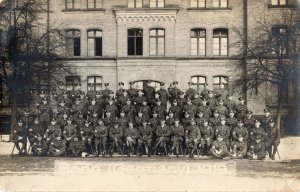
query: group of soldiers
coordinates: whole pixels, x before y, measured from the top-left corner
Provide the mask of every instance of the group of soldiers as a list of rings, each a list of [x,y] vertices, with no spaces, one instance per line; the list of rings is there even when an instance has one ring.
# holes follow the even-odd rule
[[[268,154],[271,159],[275,159],[275,155],[280,141],[280,135],[274,120],[270,115],[269,109],[264,110],[265,114],[264,118],[259,120],[252,117],[252,111],[246,108],[243,97],[238,98],[238,102],[234,101],[232,95],[225,89],[224,84],[220,84],[218,90],[213,91],[208,89],[208,84],[204,85],[203,91],[197,92],[193,87],[193,82],[188,83],[189,88],[184,92],[177,87],[178,81],[173,82],[167,90],[162,82],[158,91],[152,86],[149,80],[143,89],[136,89],[135,83],[130,82],[130,88],[126,90],[123,82],[118,83],[119,88],[115,93],[109,89],[109,84],[105,82],[105,88],[101,91],[90,90],[86,93],[82,91],[80,83],[71,91],[66,91],[64,85],[60,84],[56,90],[50,93],[41,92],[34,95],[32,104],[18,115],[18,122],[12,137],[20,154],[32,153],[37,156],[49,155],[54,156],[71,156],[76,157],[87,156],[112,156],[117,153],[128,156],[135,155],[158,155],[163,156],[173,154],[177,156],[188,154],[192,159],[195,154],[210,156],[217,158],[242,158],[264,160]],[[30,147],[26,148],[29,140]]]

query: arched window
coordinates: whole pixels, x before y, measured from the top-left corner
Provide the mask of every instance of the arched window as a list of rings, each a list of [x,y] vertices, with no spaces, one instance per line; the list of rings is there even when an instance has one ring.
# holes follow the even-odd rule
[[[89,76],[87,79],[87,90],[90,91],[98,91],[102,90],[103,82],[103,80],[101,76]]]
[[[102,31],[100,30],[89,30],[88,33],[88,56],[102,56]]]
[[[80,48],[81,50],[80,35],[80,30],[72,29],[70,30],[66,30],[66,52],[67,56],[80,56],[81,53]]]
[[[206,6],[206,0],[191,0],[191,8],[205,8]]]
[[[196,28],[191,30],[191,55],[196,56],[205,56],[206,54],[206,30],[204,29]]]
[[[165,30],[163,29],[150,29],[150,36],[149,34],[150,42],[150,55],[162,56],[165,55]]]
[[[214,29],[213,32],[213,55],[218,56],[228,56],[228,29],[224,29],[220,28],[221,29]]]
[[[196,75],[198,76],[192,76],[191,79],[192,84],[194,89],[199,93],[204,89],[204,86],[206,82],[206,77],[204,76],[200,76]]]
[[[128,55],[143,55],[143,29],[128,29]]]
[[[213,79],[213,88],[214,90],[218,89],[221,83],[225,84],[224,85],[224,88],[227,90],[229,90],[229,77],[227,76],[214,76]]]

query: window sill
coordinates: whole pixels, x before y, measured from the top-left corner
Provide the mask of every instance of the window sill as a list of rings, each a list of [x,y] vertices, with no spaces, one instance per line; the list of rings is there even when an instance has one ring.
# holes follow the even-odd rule
[[[92,11],[95,12],[93,11],[99,12],[103,12],[106,10],[102,8],[98,8],[96,9],[65,9],[61,11],[64,12],[88,12]]]
[[[211,8],[205,8],[207,7],[203,8],[198,8],[194,7],[196,8],[189,8],[186,10],[191,11],[230,11],[233,9],[230,7],[224,8],[226,7],[222,8],[213,7]]]
[[[297,8],[297,6],[295,5],[273,5],[269,4],[268,7],[270,9],[284,9],[293,8]]]

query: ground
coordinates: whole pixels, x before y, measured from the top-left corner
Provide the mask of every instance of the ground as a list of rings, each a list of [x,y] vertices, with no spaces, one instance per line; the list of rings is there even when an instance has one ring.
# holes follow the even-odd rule
[[[300,192],[300,160],[284,161],[277,160],[275,161],[268,160],[262,161],[238,160],[219,160],[204,158],[198,158],[190,159],[186,157],[182,157],[178,159],[175,157],[131,157],[95,158],[64,158],[44,157],[0,156],[0,192],[5,191],[285,191]]]

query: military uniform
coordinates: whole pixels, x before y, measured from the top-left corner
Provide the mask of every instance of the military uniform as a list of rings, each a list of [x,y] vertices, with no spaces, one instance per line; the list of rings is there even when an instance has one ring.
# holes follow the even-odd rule
[[[263,141],[265,140],[265,136],[266,136],[264,129],[261,127],[254,127],[256,128],[252,128],[250,132],[250,139],[251,145],[253,142],[254,144],[256,140],[259,139]]]
[[[94,138],[96,154],[99,155],[101,152],[103,156],[105,155],[107,148],[106,150],[106,146],[108,134],[109,131],[107,126],[101,124],[100,126],[100,124],[94,127]],[[100,149],[98,148],[100,147]],[[100,143],[100,146],[99,145]]]
[[[248,159],[253,160],[261,160],[265,159],[266,155],[266,151],[264,142],[260,141],[262,142],[257,143],[257,142],[252,143],[247,153],[247,155]]]
[[[178,124],[179,125],[174,125],[170,127],[171,131],[171,141],[173,144],[170,150],[172,151],[176,150],[177,157],[179,154],[179,146],[183,140],[184,133],[184,129],[183,126]]]
[[[198,126],[200,127],[201,139],[201,149],[202,149],[204,153],[208,155],[213,141],[214,136],[214,132],[213,128],[209,125],[200,125],[202,126]],[[208,121],[203,121],[206,122]]]
[[[246,117],[247,107],[245,104],[239,103],[236,107],[236,112],[237,112],[236,116],[238,120],[242,120]],[[239,98],[239,100],[244,100],[241,98]]]
[[[196,90],[191,87],[187,89],[185,93],[187,98],[192,99],[196,93]],[[191,86],[192,84],[192,82],[189,82],[188,85]]]
[[[134,100],[136,111],[140,111],[140,109],[142,106],[142,102],[146,100],[147,99],[143,96],[137,96],[137,98],[136,96]]]
[[[28,138],[31,146],[33,144],[39,135],[40,135],[44,136],[45,132],[44,130],[39,123],[39,121],[37,124],[35,123],[29,128],[28,133]]]
[[[179,88],[175,87],[173,87],[169,92],[171,99],[172,100],[180,98],[179,97],[179,95],[181,91]]]
[[[89,153],[87,154],[92,154],[93,150],[92,146],[93,132],[92,127],[90,127],[89,122],[85,122],[85,124],[80,127],[80,134],[79,134],[85,145],[85,152]]]
[[[223,158],[228,156],[229,155],[229,151],[228,153],[226,142],[224,140],[220,141],[216,140],[214,142],[213,140],[212,146],[210,150],[212,156],[219,159],[223,159]]]
[[[23,125],[18,125],[18,126],[14,131],[12,139],[14,141],[15,145],[19,152],[19,154],[27,154],[27,131],[28,131],[24,125],[22,124]],[[22,145],[22,147],[20,147],[20,142]]]
[[[64,139],[67,141],[65,143],[67,148],[68,148],[70,140],[74,138],[75,137],[77,133],[76,126],[72,124],[68,124],[64,127],[63,132]],[[69,118],[68,121],[70,120]]]
[[[240,135],[242,136],[245,141],[247,141],[249,136],[249,134],[247,128],[243,126],[239,127],[241,126],[238,126],[234,127],[232,134],[233,140],[236,140],[237,141]]]
[[[115,120],[116,119],[112,116],[111,115],[109,116],[106,115],[106,117],[104,117],[103,121],[105,125],[106,126],[110,128],[111,127],[112,127]]]
[[[209,119],[210,126],[211,125],[215,130],[217,126],[221,125],[221,117],[219,116],[215,116]]]
[[[116,119],[114,118],[118,117],[118,115],[119,113],[117,108],[116,105],[112,104],[110,104],[106,106],[105,109],[106,112],[110,112],[113,119]]]
[[[250,117],[246,117],[243,121],[245,127],[247,128],[248,132],[250,132],[252,128],[254,128],[255,123],[256,119],[253,119],[255,118],[248,116]],[[252,115],[252,112],[251,113]]]
[[[268,152],[270,158],[274,160],[275,159],[275,155],[277,151],[277,148],[280,143],[280,136],[279,131],[275,125],[273,120],[271,120],[266,128],[266,140],[265,142],[266,148]],[[272,122],[272,126],[270,125]],[[274,147],[273,149],[272,151],[272,147]]]
[[[136,115],[135,107],[130,104],[128,104],[122,107],[122,111],[124,111],[126,116],[128,119],[128,120],[133,121],[134,119],[135,113]]]
[[[162,88],[161,88],[156,92],[159,94],[160,98],[161,101],[163,106],[166,107],[167,107],[167,103],[168,101],[169,95],[168,91]],[[161,83],[161,86],[163,86],[165,85]]]
[[[192,103],[188,104],[188,103],[184,105],[183,110],[182,108],[183,113],[188,112],[192,118],[194,118],[196,114],[196,108],[193,104],[192,106]]]
[[[81,157],[82,153],[83,151],[84,153],[85,148],[85,144],[83,140],[80,140],[77,137],[73,138],[70,142],[69,149],[72,154],[72,156],[77,157]]]
[[[145,149],[146,148],[151,151],[152,150],[148,148],[151,148],[152,139],[153,135],[153,131],[151,127],[146,125],[144,126],[140,126],[138,130],[138,154],[141,155],[142,155],[141,148],[143,143],[145,145]],[[148,155],[150,154],[148,150]]]
[[[154,97],[155,91],[155,90],[152,86],[146,85],[145,87],[144,85],[144,90],[146,101],[149,103],[151,103]]]
[[[137,96],[138,92],[139,91],[131,86],[128,90],[128,94],[131,99],[133,99]],[[132,83],[129,84],[134,85]]]
[[[36,139],[32,146],[32,151],[35,156],[43,156],[47,154],[48,150],[48,145],[46,141],[41,136],[37,139]]]
[[[50,155],[55,156],[60,156],[65,154],[66,150],[66,142],[64,140],[55,138],[49,145],[49,151]]]
[[[127,154],[129,157],[131,153],[132,153],[137,142],[138,135],[138,131],[137,128],[131,127],[133,128],[127,127],[124,132],[125,139],[126,141],[127,150]]]
[[[150,117],[151,111],[150,107],[147,105],[142,105],[140,109],[140,110],[143,114],[144,119],[147,121],[149,121]]]
[[[168,125],[170,127],[175,125],[175,118],[174,117],[170,118],[170,116],[166,121],[166,125]]]
[[[203,116],[205,119],[209,119],[212,115],[212,111],[210,107],[207,105],[201,105],[203,106],[199,106],[198,110],[203,112]]]
[[[54,140],[54,138],[58,137],[62,137],[62,132],[60,127],[58,127],[60,126],[55,124],[55,125],[50,124],[52,125],[48,126],[48,127],[45,134],[47,141],[48,142],[52,142],[50,141]]]
[[[113,147],[111,148],[110,155],[111,157],[113,154],[115,146],[116,147],[120,153],[120,149],[122,141],[122,135],[123,135],[122,131],[119,127],[115,127],[119,124],[116,122],[114,123],[115,125],[109,129],[109,139],[112,144]]]
[[[156,111],[158,115],[158,118],[161,119],[165,119],[167,112],[165,107],[161,105],[156,105],[153,109],[153,111]]]
[[[177,101],[175,101],[176,103],[176,105],[173,104],[169,109],[169,112],[172,112],[174,114],[174,118],[178,118],[180,120],[182,117],[182,111],[180,107],[180,106],[177,105]]]
[[[201,134],[199,126],[191,124],[191,125],[187,127],[185,134],[186,142],[186,147],[189,148],[190,152],[190,157],[193,157],[195,150],[196,150],[201,138]],[[192,119],[191,122],[193,121]]]
[[[246,140],[238,141],[240,140],[236,140],[232,141],[232,142],[230,146],[231,151],[230,156],[233,158],[239,159],[243,159],[246,155],[247,153],[248,145]]]

